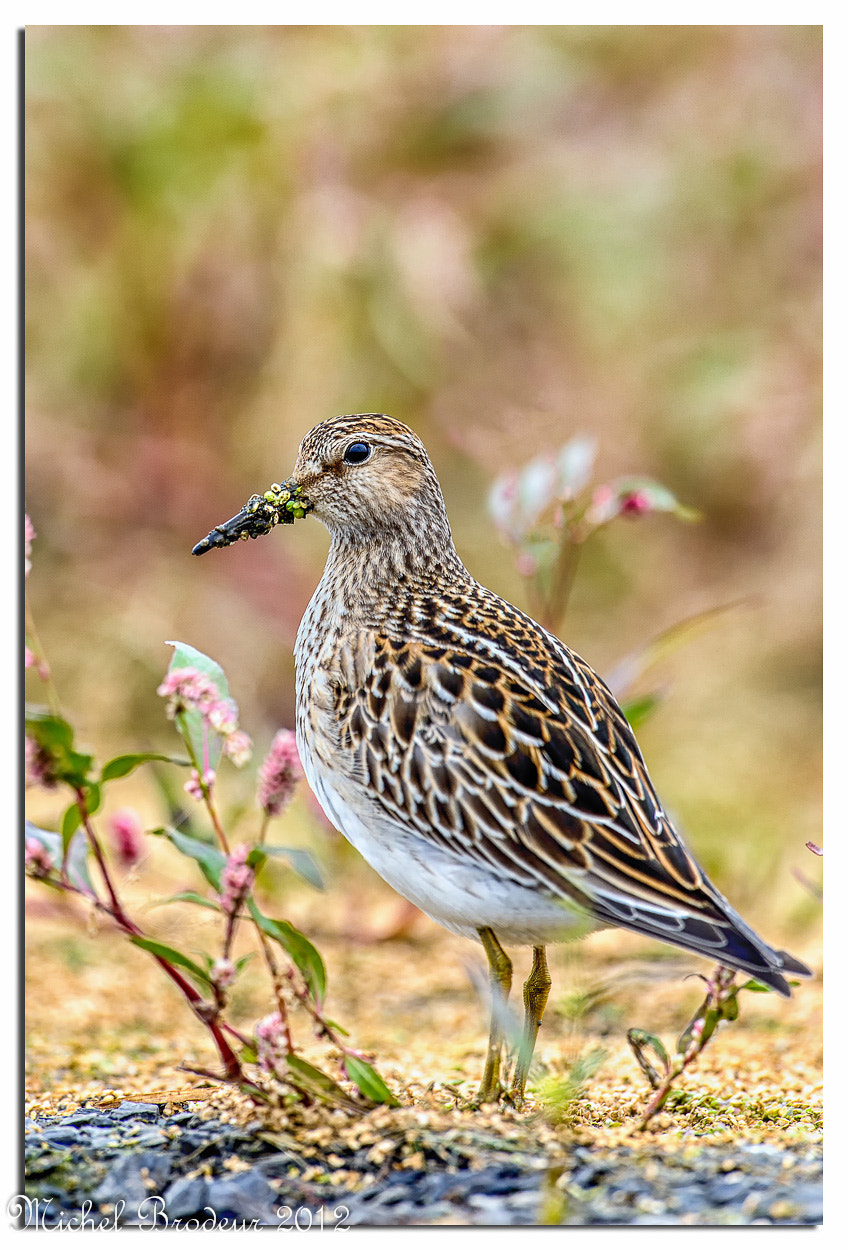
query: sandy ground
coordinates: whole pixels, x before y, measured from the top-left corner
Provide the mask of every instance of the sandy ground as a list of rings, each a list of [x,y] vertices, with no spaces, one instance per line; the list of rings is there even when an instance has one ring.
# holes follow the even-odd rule
[[[610,1145],[645,1141],[635,1128],[649,1091],[626,1043],[626,1030],[634,1025],[659,1034],[669,1049],[702,997],[700,981],[685,975],[708,965],[619,931],[596,934],[580,944],[548,951],[554,983],[524,1109],[467,1107],[482,1069],[486,1041],[485,962],[481,947],[452,936],[401,902],[363,869],[347,875],[345,892],[296,890],[266,906],[300,925],[322,951],[328,970],[327,1014],[349,1031],[352,1043],[368,1052],[403,1105],[397,1112],[384,1107],[370,1116],[376,1136],[414,1121],[440,1131],[492,1129],[554,1146],[567,1135]],[[256,1117],[255,1108],[180,1068],[184,1064],[213,1068],[217,1059],[204,1031],[152,960],[75,904],[28,883],[26,975],[26,1107],[29,1114],[65,1112],[85,1103],[107,1105],[122,1097],[201,1107],[235,1118]],[[813,939],[792,946],[818,973],[787,1001],[772,994],[743,994],[739,1021],[722,1027],[648,1132],[657,1148],[679,1149],[681,1140],[815,1142],[821,1135],[822,1080],[820,947]],[[219,922],[214,913],[188,905],[152,907],[149,878],[125,886],[135,916],[158,937],[191,952],[215,949]],[[260,963],[253,960],[238,984],[232,1003],[233,1022],[249,1031],[254,1021],[272,1009]],[[295,1038],[306,1056],[337,1073],[336,1056],[314,1041],[307,1018],[294,1009]],[[330,1113],[321,1108],[303,1118],[281,1110],[270,1114],[269,1127],[313,1134]],[[601,1065],[563,1108],[562,1088],[587,1063]],[[515,950],[514,1003],[520,1003],[520,983],[529,968],[529,951]]]

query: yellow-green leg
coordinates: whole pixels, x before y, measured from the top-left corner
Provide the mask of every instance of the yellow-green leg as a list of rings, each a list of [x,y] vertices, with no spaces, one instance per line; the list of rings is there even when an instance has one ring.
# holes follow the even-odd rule
[[[500,945],[493,931],[487,927],[479,928],[478,933],[489,963],[492,998],[491,1019],[486,1063],[483,1076],[476,1099],[477,1103],[497,1101],[501,1093],[500,1076],[500,1064],[503,1039],[503,1023],[512,980],[512,963]]]
[[[530,973],[524,985],[523,995],[525,1014],[523,1035],[517,1058],[510,1091],[513,1101],[519,1103],[523,1100],[527,1076],[539,1029],[541,1025],[551,986],[551,980],[546,960],[545,948],[541,946],[533,947],[533,959]]]

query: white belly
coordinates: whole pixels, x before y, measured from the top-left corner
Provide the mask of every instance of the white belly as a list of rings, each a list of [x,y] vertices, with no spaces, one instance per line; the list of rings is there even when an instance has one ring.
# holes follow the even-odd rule
[[[342,832],[380,876],[399,893],[447,929],[462,936],[476,938],[480,927],[490,927],[506,945],[543,945],[582,937],[597,926],[591,919],[565,901],[516,882],[469,857],[464,859],[405,829],[376,807],[363,814],[363,803],[352,804],[332,781],[317,775],[307,751],[302,752],[307,779],[329,820]]]

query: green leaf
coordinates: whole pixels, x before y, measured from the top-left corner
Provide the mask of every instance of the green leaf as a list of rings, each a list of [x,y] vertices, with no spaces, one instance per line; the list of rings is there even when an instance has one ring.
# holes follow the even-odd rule
[[[254,850],[263,852],[265,856],[283,858],[287,860],[294,871],[316,889],[323,891],[325,887],[320,871],[312,855],[303,849],[276,845],[264,845],[260,848],[254,848]],[[253,867],[251,859],[253,851],[247,861]]]
[[[210,980],[207,972],[191,959],[172,947],[152,939],[140,936],[132,936],[130,940],[134,944],[156,956],[164,959],[171,964],[185,968],[198,983],[205,988],[210,986]]]
[[[324,1017],[325,1021],[329,1028],[345,1037],[350,1036],[349,1031],[337,1022],[337,1021],[329,1019],[328,1017]]]
[[[666,1077],[670,1070],[670,1061],[664,1046],[658,1037],[644,1030],[636,1028],[632,1028],[627,1031],[627,1039],[635,1057],[646,1078],[653,1089],[658,1089],[661,1083],[661,1077],[650,1061],[645,1053],[645,1049],[651,1049],[660,1060]]]
[[[77,803],[75,802],[68,807],[63,815],[61,826],[61,833],[63,845],[67,847],[73,834],[80,826],[82,819]]]
[[[258,1055],[254,1046],[248,1043],[246,1043],[241,1046],[240,1055],[241,1059],[245,1062],[255,1064],[258,1062]]]
[[[205,726],[201,714],[192,708],[180,714],[176,722],[179,731],[188,745],[194,759],[202,771],[204,759],[204,740],[206,745],[205,753],[209,768],[215,769],[222,753],[223,743],[221,736]],[[176,648],[167,672],[188,667],[197,669],[213,682],[222,700],[231,698],[228,683],[222,668],[212,659],[188,644],[175,641],[166,644]]]
[[[220,881],[222,871],[226,863],[226,856],[215,846],[180,832],[170,827],[163,827],[151,831],[154,835],[165,836],[182,853],[196,861],[208,883],[219,893],[221,888]]]
[[[221,910],[220,905],[216,902],[206,898],[193,891],[184,891],[177,894],[153,901],[149,906],[159,906],[175,902],[183,901],[190,902],[203,907],[217,911]]]
[[[51,759],[51,773],[55,779],[77,789],[84,789],[88,783],[88,778],[93,762],[92,755],[75,751],[73,745],[73,729],[67,721],[46,709],[28,705],[25,710],[25,730]]]
[[[665,1066],[668,1066],[669,1058],[666,1050],[660,1039],[655,1035],[643,1030],[635,1029],[628,1030],[628,1038],[631,1038],[635,1044],[643,1048],[648,1047],[653,1050],[656,1055]]]
[[[27,704],[25,710],[25,726],[27,731],[36,737],[38,741],[48,749],[71,751],[73,747],[73,730],[71,725],[63,718],[44,708]]]
[[[102,790],[99,782],[89,782],[85,788],[85,804],[89,815],[93,815],[100,809],[102,801]]]
[[[323,1000],[326,989],[326,971],[322,957],[312,943],[298,930],[287,921],[282,921],[266,916],[261,912],[253,899],[248,899],[248,908],[252,916],[264,933],[281,945],[301,972],[316,1004],[320,1004]]]
[[[355,1107],[355,1105],[340,1085],[327,1074],[294,1053],[287,1053],[286,1059],[294,1084],[310,1093],[314,1094],[326,1101],[333,1101],[349,1107]]]
[[[396,1106],[400,1105],[383,1080],[372,1066],[367,1062],[353,1055],[345,1054],[344,1059],[344,1065],[348,1076],[362,1093],[373,1102]]]
[[[739,1013],[738,992],[738,988],[721,1002],[721,1010],[719,1018],[729,1021],[737,1020]]]
[[[63,762],[62,778],[67,784],[82,788],[86,787],[89,783],[88,778],[93,765],[93,756],[89,754],[73,751],[68,753]]]
[[[104,765],[101,771],[100,783],[120,778],[125,777],[141,764],[152,761],[167,762],[182,766],[190,766],[189,760],[153,752],[123,754],[115,757]]]
[[[621,703],[621,707],[628,722],[635,732],[650,716],[663,700],[662,692],[657,691]]]

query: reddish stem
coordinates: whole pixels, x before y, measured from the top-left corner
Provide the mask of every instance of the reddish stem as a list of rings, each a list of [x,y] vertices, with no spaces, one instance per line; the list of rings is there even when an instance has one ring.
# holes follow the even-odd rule
[[[171,979],[181,990],[195,1014],[206,1026],[212,1035],[229,1079],[244,1079],[239,1061],[223,1034],[216,1020],[203,1012],[204,1000],[192,984],[163,956],[153,955],[156,960]],[[143,930],[126,914],[111,879],[103,852],[87,811],[85,796],[83,789],[75,789],[76,799],[85,831],[98,863],[109,896],[110,904],[108,908],[98,900],[98,905],[110,915],[120,928],[133,936],[144,936]]]

